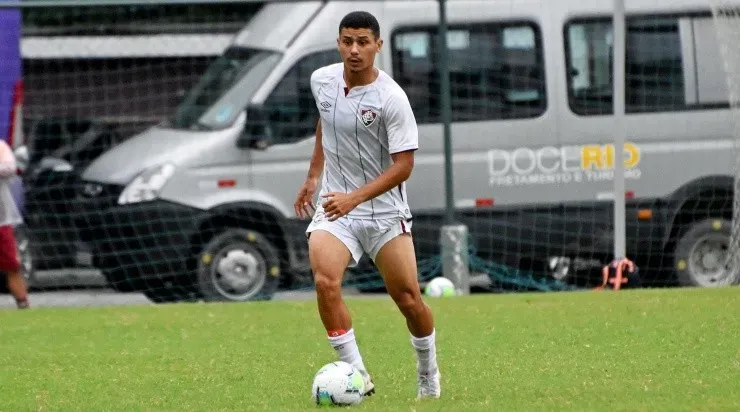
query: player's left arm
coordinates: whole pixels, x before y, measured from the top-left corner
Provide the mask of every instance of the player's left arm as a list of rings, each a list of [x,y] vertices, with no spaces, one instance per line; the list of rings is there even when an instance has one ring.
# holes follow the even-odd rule
[[[358,204],[372,199],[397,187],[411,176],[414,164],[414,149],[402,151],[390,154],[394,163],[375,179],[353,192],[357,198]]]
[[[418,129],[414,115],[407,97],[403,92],[391,95],[383,110],[384,119],[388,135],[389,149],[393,163],[381,174],[375,179],[346,195],[335,193],[329,193],[324,196],[329,199],[324,205],[324,209],[329,220],[334,220],[348,213],[358,205],[374,198],[395,188],[410,178],[414,165],[414,154],[418,147]]]
[[[0,141],[0,178],[7,178],[15,176],[17,172],[15,158],[12,152],[12,150],[4,141]]]

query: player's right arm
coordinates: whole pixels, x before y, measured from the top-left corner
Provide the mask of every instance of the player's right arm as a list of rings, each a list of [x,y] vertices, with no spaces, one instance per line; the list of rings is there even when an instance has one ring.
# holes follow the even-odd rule
[[[318,186],[318,181],[323,171],[324,165],[324,155],[322,141],[322,136],[321,117],[319,117],[316,128],[316,135],[314,147],[306,179],[304,183],[299,190],[294,206],[296,214],[299,218],[310,217],[315,209],[313,202],[313,196]],[[319,94],[320,84],[325,75],[326,67],[315,70],[311,75],[310,84],[312,95],[318,104],[319,99]]]
[[[312,156],[307,177],[307,179],[314,179],[318,181],[320,176],[323,171],[324,163],[324,154],[322,142],[322,136],[321,119],[317,122],[316,131],[316,137]]]
[[[294,206],[296,214],[299,218],[310,217],[315,209],[313,202],[313,196],[318,186],[318,181],[323,171],[324,163],[324,155],[322,143],[322,138],[321,119],[318,120],[316,130],[316,137],[312,157],[309,166],[309,170],[304,183],[299,190]]]

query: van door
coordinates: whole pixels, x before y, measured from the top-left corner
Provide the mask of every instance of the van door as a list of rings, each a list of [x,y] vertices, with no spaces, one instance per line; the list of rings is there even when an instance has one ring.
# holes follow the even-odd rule
[[[281,210],[289,211],[292,217],[293,205],[296,195],[307,174],[315,140],[315,130],[319,115],[310,87],[310,75],[317,69],[323,66],[341,61],[335,45],[334,48],[317,50],[302,55],[281,77],[262,105],[260,116],[271,130],[267,150],[253,150],[250,166],[250,186],[260,193],[269,194],[269,198],[279,204]]]
[[[730,174],[732,155],[731,151],[732,121],[726,108],[727,100],[721,59],[716,41],[710,40],[714,33],[710,14],[683,13],[678,10],[668,10],[660,14],[642,14],[628,13],[625,60],[613,56],[613,34],[610,14],[568,17],[561,20],[563,27],[564,65],[568,68],[566,104],[562,106],[562,141],[576,148],[582,160],[584,182],[575,190],[567,192],[569,199],[590,201],[613,198],[613,127],[621,127],[626,131],[625,160],[626,195],[647,200],[666,197],[692,180],[709,175]],[[615,125],[612,115],[612,68],[615,61],[626,63],[626,116],[621,124]]]

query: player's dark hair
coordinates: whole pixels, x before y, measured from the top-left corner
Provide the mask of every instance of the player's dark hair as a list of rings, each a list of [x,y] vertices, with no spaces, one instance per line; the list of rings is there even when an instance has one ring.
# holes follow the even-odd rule
[[[371,13],[363,11],[355,11],[346,15],[341,21],[339,27],[339,33],[343,28],[364,29],[370,29],[374,35],[376,39],[380,36],[380,29],[378,21]]]

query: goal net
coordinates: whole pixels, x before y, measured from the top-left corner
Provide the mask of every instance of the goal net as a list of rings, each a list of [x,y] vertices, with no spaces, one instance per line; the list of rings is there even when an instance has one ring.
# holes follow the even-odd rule
[[[740,50],[738,50],[738,42],[740,42],[740,4],[734,1],[722,0],[709,0],[717,35],[716,39],[719,46],[727,87],[729,104],[734,113],[733,118],[735,144],[734,149],[736,151],[733,199],[732,210],[732,225],[727,256],[724,268],[726,276],[724,284],[740,284],[740,153],[737,146],[737,139],[740,134],[740,121],[738,109],[740,109]]]
[[[206,300],[236,301],[307,295],[314,289],[305,232],[310,219],[297,220],[292,203],[307,174],[317,118],[337,104],[333,101],[315,102],[309,82],[314,69],[340,60],[332,38],[315,45],[305,36],[269,19],[276,14],[308,29],[316,4],[296,2],[257,4],[214,1],[171,5],[165,2],[136,5],[23,8],[24,131],[30,159],[22,177],[26,188],[25,223],[16,229],[30,283],[39,291],[62,285],[78,289],[96,286],[143,295],[156,302]],[[738,96],[737,3],[710,0],[703,14],[676,8],[657,13],[627,13],[626,56],[614,56],[611,10],[568,20],[557,30],[509,16],[518,6],[493,3],[476,10],[475,19],[450,24],[448,36],[455,220],[467,228],[461,264],[468,265],[473,292],[552,292],[594,288],[603,284],[602,269],[613,260],[614,164],[623,160],[625,171],[627,255],[640,268],[623,286],[719,286],[737,282],[737,273],[724,263],[737,260],[737,111]],[[387,36],[379,64],[406,91],[419,128],[420,145],[411,179],[404,186],[413,219],[402,224],[413,233],[420,284],[445,274],[441,242],[445,200],[439,29],[436,1],[397,3],[397,14],[423,16],[414,24],[398,24]],[[626,65],[625,159],[614,159],[612,117],[613,64]],[[343,277],[347,291],[383,291],[383,279],[367,255]],[[452,16],[472,15],[468,4],[452,0],[446,4]],[[361,6],[358,2],[326,6],[337,17]],[[545,53],[547,38],[564,32],[563,47]],[[559,5],[539,4],[543,17],[560,11]],[[358,127],[375,127],[372,115],[358,117]],[[366,10],[380,10],[384,1],[361,2]],[[297,46],[284,55],[275,51],[283,41]],[[257,31],[284,30],[261,39]],[[364,150],[356,143],[347,150]]]

